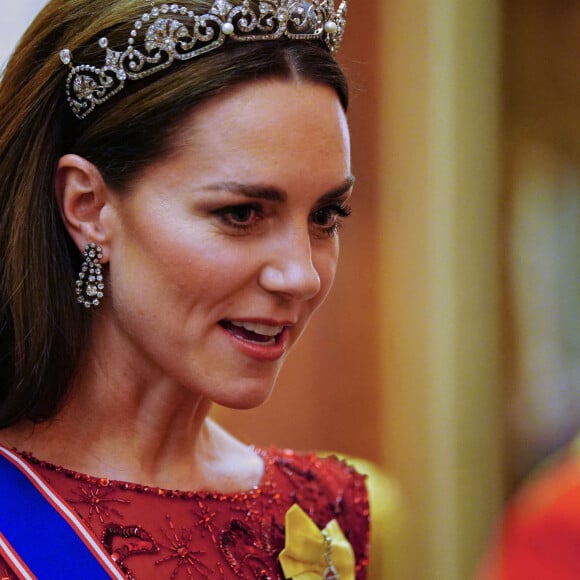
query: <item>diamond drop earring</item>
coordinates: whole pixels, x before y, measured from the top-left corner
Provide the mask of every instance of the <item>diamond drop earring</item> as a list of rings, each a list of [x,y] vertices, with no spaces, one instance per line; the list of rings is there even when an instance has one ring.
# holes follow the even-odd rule
[[[100,261],[102,258],[102,248],[93,242],[86,245],[84,252],[84,261],[76,283],[76,290],[77,302],[89,308],[98,306],[104,295],[103,291],[104,287]]]

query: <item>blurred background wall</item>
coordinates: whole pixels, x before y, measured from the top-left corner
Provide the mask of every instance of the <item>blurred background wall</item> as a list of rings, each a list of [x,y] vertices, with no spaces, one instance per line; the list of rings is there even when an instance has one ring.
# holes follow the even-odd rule
[[[530,468],[573,434],[580,424],[579,184],[580,150],[580,3],[572,0],[351,0],[349,29],[340,58],[352,80],[351,120],[356,181],[353,216],[341,234],[342,258],[335,288],[286,366],[272,399],[259,409],[240,413],[217,408],[215,415],[241,438],[258,444],[333,451],[371,460],[389,475],[401,491],[405,526],[397,529],[397,559],[388,561],[391,577],[402,580],[470,579],[505,498]],[[20,0],[0,15],[0,61],[4,62],[14,42],[43,1]],[[392,487],[385,488],[384,503],[397,500]],[[386,572],[373,572],[376,580],[389,577]]]
[[[566,443],[580,427],[580,3],[573,0],[512,0],[504,6],[504,38],[503,112],[501,229],[503,233],[502,264],[506,331],[504,345],[509,355],[506,359],[506,378],[511,458],[509,475],[512,486],[547,454]]]

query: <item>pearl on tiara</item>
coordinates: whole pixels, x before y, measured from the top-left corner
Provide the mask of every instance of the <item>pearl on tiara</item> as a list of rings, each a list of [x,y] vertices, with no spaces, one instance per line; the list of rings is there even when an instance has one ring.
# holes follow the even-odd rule
[[[187,61],[217,49],[227,41],[243,42],[276,40],[283,36],[292,40],[320,40],[332,54],[336,53],[342,40],[346,24],[347,0],[340,0],[339,7],[335,9],[335,0],[260,0],[257,10],[251,7],[249,0],[214,0],[209,12],[200,15],[180,4],[164,4],[158,6],[151,0],[151,8],[134,23],[126,47],[120,51],[112,50],[106,37],[99,38],[98,45],[106,51],[104,65],[73,64],[71,51],[66,48],[59,53],[62,63],[71,68],[65,84],[68,103],[77,118],[84,119],[98,106],[123,90],[126,82],[146,78],[171,66],[177,61]]]
[[[329,21],[325,23],[324,28],[327,33],[331,35],[336,34],[338,30],[338,26],[334,21]]]
[[[71,63],[72,59],[71,51],[67,49],[64,49],[60,51],[60,58],[63,64],[68,66]]]
[[[229,36],[233,34],[235,30],[234,26],[231,22],[227,22],[222,24],[221,29],[224,35]]]

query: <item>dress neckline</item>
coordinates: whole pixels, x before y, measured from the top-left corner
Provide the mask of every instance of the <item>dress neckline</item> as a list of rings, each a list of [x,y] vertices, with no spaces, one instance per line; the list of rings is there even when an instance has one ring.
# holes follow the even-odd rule
[[[78,472],[37,458],[31,453],[13,448],[12,451],[22,457],[25,461],[33,466],[55,473],[62,474],[68,478],[91,485],[102,487],[113,487],[121,490],[132,491],[158,497],[178,497],[186,499],[213,499],[237,501],[242,498],[251,498],[262,494],[266,490],[272,487],[273,458],[274,450],[251,446],[251,450],[263,460],[264,468],[260,481],[254,486],[249,489],[232,492],[224,492],[205,490],[188,490],[172,489],[106,478]]]

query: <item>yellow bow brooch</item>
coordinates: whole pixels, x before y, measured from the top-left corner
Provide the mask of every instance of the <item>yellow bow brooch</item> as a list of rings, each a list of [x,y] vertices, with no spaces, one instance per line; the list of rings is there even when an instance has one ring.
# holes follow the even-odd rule
[[[352,547],[344,535],[337,521],[333,520],[321,531],[308,515],[295,503],[288,511],[285,518],[286,532],[286,540],[285,547],[279,557],[284,574],[287,579],[304,580],[355,580],[355,559]]]

